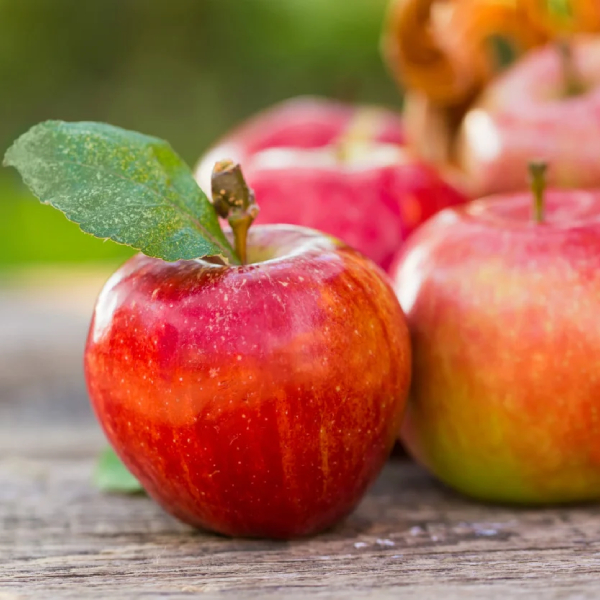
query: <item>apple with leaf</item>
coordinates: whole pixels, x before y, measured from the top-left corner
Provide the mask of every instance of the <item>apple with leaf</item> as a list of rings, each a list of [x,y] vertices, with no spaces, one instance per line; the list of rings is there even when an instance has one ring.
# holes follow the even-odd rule
[[[370,261],[338,240],[316,231],[287,225],[250,226],[259,209],[237,163],[220,161],[212,176],[213,204],[199,188],[190,170],[165,141],[104,124],[49,121],[33,127],[6,152],[5,165],[16,167],[34,194],[80,225],[82,231],[142,250],[111,277],[98,298],[85,351],[85,375],[94,410],[117,454],[150,495],[170,513],[192,525],[229,535],[286,538],[314,533],[335,524],[353,509],[386,461],[401,421],[410,377],[411,352],[404,315],[384,274]],[[228,219],[231,229],[221,230],[218,216]]]

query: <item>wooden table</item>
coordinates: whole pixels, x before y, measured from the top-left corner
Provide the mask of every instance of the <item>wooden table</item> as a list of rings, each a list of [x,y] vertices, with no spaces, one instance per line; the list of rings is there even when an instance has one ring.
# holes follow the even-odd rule
[[[79,366],[89,313],[87,304],[80,310],[45,293],[23,297],[20,292],[5,292],[0,295],[0,600],[31,598],[266,598],[391,598],[413,599],[530,598],[573,599],[600,598],[600,510],[595,506],[533,510],[488,506],[472,502],[442,487],[410,461],[392,460],[356,512],[340,527],[316,538],[287,543],[230,539],[192,530],[169,517],[148,498],[102,495],[89,483],[95,456],[104,443],[89,409]]]

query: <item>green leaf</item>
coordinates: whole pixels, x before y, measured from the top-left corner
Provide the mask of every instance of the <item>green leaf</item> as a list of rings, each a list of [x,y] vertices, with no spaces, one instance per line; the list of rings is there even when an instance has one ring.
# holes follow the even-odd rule
[[[94,484],[101,490],[107,492],[124,493],[129,494],[140,493],[144,491],[138,480],[131,474],[120,460],[112,448],[107,448],[102,453],[99,458],[94,475]]]
[[[171,261],[218,255],[229,261],[239,262],[231,246],[221,230],[214,207],[197,185],[189,168],[164,140],[101,123],[48,121],[35,126],[17,140],[6,154],[3,164],[17,168],[27,185],[42,202],[58,208],[71,220],[79,224],[82,230],[100,238],[109,238],[119,243],[131,246],[149,255]]]

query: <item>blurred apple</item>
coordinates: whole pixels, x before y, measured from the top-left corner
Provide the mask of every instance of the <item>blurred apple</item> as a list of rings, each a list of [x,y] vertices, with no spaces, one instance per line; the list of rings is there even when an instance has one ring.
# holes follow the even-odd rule
[[[562,187],[600,187],[600,53],[600,39],[583,36],[571,42],[571,62],[558,45],[532,51],[488,88],[465,116],[458,138],[458,163],[472,186],[471,192],[474,196],[526,188],[526,165],[533,159],[545,160],[551,164],[550,185]]]
[[[368,119],[369,131],[365,133],[375,141],[399,145],[404,142],[403,130],[400,116],[393,111],[375,106],[356,106],[336,101],[317,97],[305,96],[284,101],[258,114],[232,131],[209,151],[198,166],[197,172],[200,182],[209,191],[213,165],[225,155],[242,164],[251,156],[265,150],[282,147],[312,149],[325,147],[333,144],[354,125],[357,112],[364,118],[364,125]]]
[[[245,175],[261,206],[258,223],[287,223],[319,229],[344,240],[386,269],[403,240],[419,225],[442,208],[462,203],[466,198],[441,177],[434,169],[415,157],[404,146],[401,118],[392,111],[379,107],[350,105],[318,98],[298,98],[284,102],[255,117],[224,138],[201,159],[196,170],[196,178],[203,189],[210,190],[210,174],[216,161],[228,156],[243,165]]]

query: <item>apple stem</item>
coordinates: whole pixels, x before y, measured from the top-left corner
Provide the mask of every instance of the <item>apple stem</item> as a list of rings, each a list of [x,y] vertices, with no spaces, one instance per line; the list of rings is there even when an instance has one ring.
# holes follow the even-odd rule
[[[249,228],[259,213],[259,208],[256,203],[254,193],[248,186],[244,178],[240,165],[230,160],[221,160],[215,164],[212,175],[212,192],[213,204],[219,216],[227,219],[233,233],[235,249],[242,264],[247,264],[247,236]]]
[[[544,223],[544,200],[546,185],[546,181],[547,163],[539,161],[530,163],[529,168],[531,187],[534,198],[534,206],[533,210],[535,223],[539,224]]]
[[[557,41],[557,48],[561,59],[561,63],[565,93],[567,97],[571,97],[580,95],[585,91],[585,87],[582,82],[576,67],[573,55],[573,49],[569,40],[565,39],[561,39]]]

